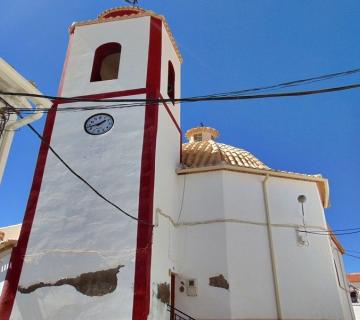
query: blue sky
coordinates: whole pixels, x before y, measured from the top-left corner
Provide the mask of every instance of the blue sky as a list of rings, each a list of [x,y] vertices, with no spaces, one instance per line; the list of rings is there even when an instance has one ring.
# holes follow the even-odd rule
[[[319,0],[231,0],[227,1],[183,0],[142,0],[141,6],[166,16],[184,58],[182,74],[182,93],[183,97],[257,87],[360,67],[360,19],[360,2],[356,0],[327,1]],[[360,226],[360,204],[359,200],[360,180],[360,89],[346,92],[306,97],[229,102],[205,103],[182,105],[182,126],[184,131],[202,122],[219,130],[221,134],[219,141],[247,149],[272,168],[304,173],[321,173],[330,180],[331,208],[326,210],[326,216],[331,226],[336,229]],[[79,0],[75,1],[45,0],[2,0],[0,14],[1,27],[0,40],[0,55],[26,77],[35,81],[42,92],[48,94],[56,94],[68,40],[68,28],[72,22],[95,18],[103,10],[123,4],[123,1],[110,1]],[[0,225],[7,225],[21,222],[31,183],[39,145],[38,140],[25,127],[17,132],[0,191],[1,210]],[[301,87],[308,89],[360,82],[359,75]],[[345,248],[360,251],[360,234],[339,237]],[[350,272],[360,271],[360,260],[345,256],[346,269]],[[42,131],[43,119],[34,125]]]

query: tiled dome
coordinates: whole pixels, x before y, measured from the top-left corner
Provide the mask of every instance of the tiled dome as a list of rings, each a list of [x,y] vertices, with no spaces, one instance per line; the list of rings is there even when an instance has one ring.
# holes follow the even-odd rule
[[[270,170],[270,168],[263,163],[248,151],[224,144],[215,142],[214,140],[218,135],[218,131],[212,128],[206,127],[197,127],[187,131],[186,136],[189,140],[189,142],[182,145],[182,164],[186,167],[190,168],[212,166],[222,164],[226,164],[241,167]]]

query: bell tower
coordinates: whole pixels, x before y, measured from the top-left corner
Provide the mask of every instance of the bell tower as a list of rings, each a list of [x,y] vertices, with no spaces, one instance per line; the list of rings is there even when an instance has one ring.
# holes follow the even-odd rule
[[[180,106],[170,101],[180,97],[180,71],[182,59],[173,37],[164,17],[139,8],[123,7],[104,11],[97,19],[75,23],[71,26],[69,43],[58,96],[83,98],[79,101],[57,99],[48,114],[44,132],[45,143],[41,145],[32,187],[18,244],[11,255],[11,266],[8,272],[0,302],[1,319],[108,319],[147,319],[151,306],[152,246],[156,201],[163,196],[162,187],[169,189],[177,187],[175,169],[179,163],[181,141],[180,118]],[[102,199],[65,167],[49,150],[48,143],[74,171],[105,197],[134,218],[128,216]],[[95,101],[101,99],[144,99],[144,103],[126,103]],[[167,99],[171,102],[153,103],[159,99]]]

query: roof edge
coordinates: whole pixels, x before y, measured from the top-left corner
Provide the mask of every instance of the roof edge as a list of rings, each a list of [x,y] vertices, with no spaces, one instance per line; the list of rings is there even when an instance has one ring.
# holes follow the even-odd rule
[[[108,18],[104,18],[98,17],[100,18],[93,19],[77,22],[75,22],[70,26],[69,31],[70,34],[74,32],[76,27],[78,27],[95,24],[112,22],[114,21],[118,21],[137,18],[142,17],[147,17],[145,16],[154,17],[160,19],[163,23],[165,28],[174,47],[175,51],[180,63],[183,63],[183,59],[178,46],[170,28],[164,16],[160,15],[148,10],[146,10],[138,14],[134,14],[115,17]],[[117,8],[113,8],[112,11]]]
[[[273,177],[283,178],[311,182],[315,182],[317,185],[323,206],[324,208],[328,208],[329,204],[329,193],[328,180],[320,176],[310,175],[295,173],[279,171],[264,169],[260,169],[241,167],[224,164],[220,165],[210,166],[205,167],[187,168],[181,168],[181,167],[175,170],[178,175],[189,174],[202,173],[214,171],[221,171],[221,170],[244,173],[268,176]]]

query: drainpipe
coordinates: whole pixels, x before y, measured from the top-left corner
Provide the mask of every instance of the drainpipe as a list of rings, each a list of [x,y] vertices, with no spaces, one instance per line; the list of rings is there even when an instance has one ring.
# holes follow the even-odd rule
[[[278,277],[277,273],[276,262],[275,252],[274,247],[272,230],[271,225],[271,221],[269,204],[267,183],[269,178],[268,173],[265,178],[262,182],[265,208],[266,215],[266,219],[269,242],[270,255],[272,268],[273,279],[275,298],[276,302],[277,316],[279,320],[283,320],[282,314],[280,297]]]

